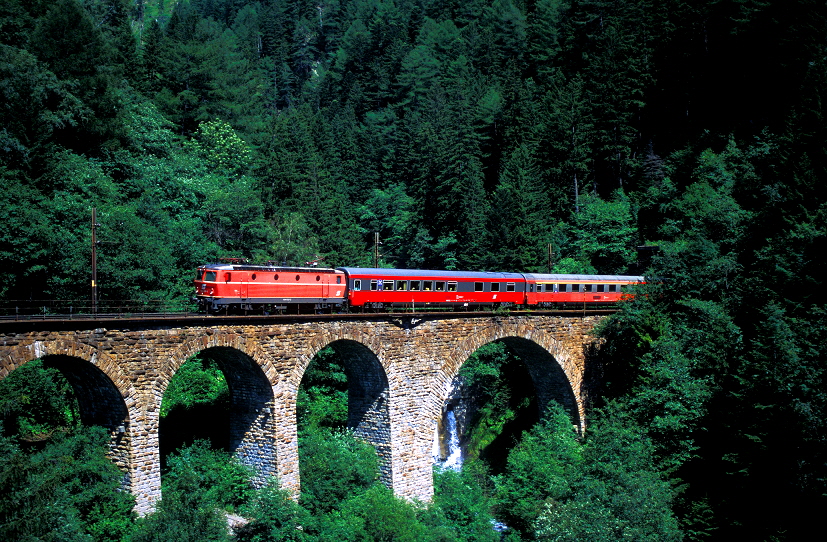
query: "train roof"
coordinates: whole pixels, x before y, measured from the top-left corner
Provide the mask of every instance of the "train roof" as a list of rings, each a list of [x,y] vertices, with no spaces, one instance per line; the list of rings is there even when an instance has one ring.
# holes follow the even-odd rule
[[[524,276],[518,273],[496,272],[464,271],[432,270],[405,269],[367,268],[345,267],[336,268],[342,270],[351,275],[394,277],[450,278],[459,279],[485,279],[492,280],[496,279],[507,280],[520,280]]]
[[[620,275],[591,275],[569,274],[538,274],[526,273],[525,277],[530,280],[553,282],[644,282],[644,277],[640,276]]]
[[[291,272],[322,273],[334,273],[338,270],[331,268],[307,267],[273,266],[263,265],[242,264],[222,263],[209,263],[199,267],[216,270],[226,270],[230,271],[237,270],[270,272]]]

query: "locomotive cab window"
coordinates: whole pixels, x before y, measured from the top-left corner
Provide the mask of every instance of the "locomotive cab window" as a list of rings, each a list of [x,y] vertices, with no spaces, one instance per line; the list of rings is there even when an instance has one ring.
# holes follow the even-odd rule
[[[500,290],[500,283],[496,282],[495,283],[491,283],[491,292],[499,292]]]
[[[413,291],[418,291],[420,290],[421,282],[419,281],[410,281],[410,290]]]
[[[207,282],[215,282],[217,277],[217,275],[215,271],[208,271],[207,273],[206,271],[205,279],[203,279]]]
[[[474,285],[474,291],[477,292],[483,292],[484,290],[484,283],[482,282],[475,282]]]
[[[448,282],[448,291],[452,292],[456,292],[457,290],[457,282]]]

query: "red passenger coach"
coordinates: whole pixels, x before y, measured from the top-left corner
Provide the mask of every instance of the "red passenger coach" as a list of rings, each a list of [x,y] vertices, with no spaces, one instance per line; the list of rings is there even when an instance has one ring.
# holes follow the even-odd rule
[[[427,308],[436,307],[467,307],[483,305],[520,305],[524,303],[525,281],[522,274],[512,273],[420,270],[361,268],[338,268],[346,273],[350,306],[371,308],[393,307]]]
[[[345,275],[341,271],[321,268],[279,267],[252,265],[208,264],[198,268],[195,280],[196,298],[200,309],[209,312],[286,310],[290,307],[298,311],[302,308],[319,309],[341,306],[344,302],[346,293]]]
[[[526,303],[533,306],[548,307],[565,305],[592,306],[603,304],[614,304],[623,299],[630,297],[629,290],[630,285],[642,283],[645,279],[640,276],[612,275],[573,275],[551,274],[525,274],[527,285]]]

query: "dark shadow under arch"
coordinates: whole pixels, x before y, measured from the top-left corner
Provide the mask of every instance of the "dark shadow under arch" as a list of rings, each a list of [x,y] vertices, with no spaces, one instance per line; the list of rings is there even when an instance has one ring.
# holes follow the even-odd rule
[[[110,432],[111,436],[109,457],[124,473],[123,486],[130,487],[130,472],[129,413],[121,393],[107,375],[97,367],[88,361],[78,358],[65,355],[47,355],[41,358],[44,367],[57,369],[71,385],[76,399],[82,424],[102,426]]]
[[[576,398],[571,384],[563,369],[551,353],[541,346],[533,341],[518,337],[506,337],[498,340],[503,343],[518,357],[525,363],[531,376],[536,392],[540,418],[544,416],[551,400],[561,405],[569,415],[574,426],[578,428],[582,427],[582,422]]]
[[[487,362],[485,355],[479,360],[486,369],[480,374],[477,369],[465,372],[466,364],[475,356],[471,355],[460,366],[442,406],[442,412],[437,424],[437,440],[434,444],[434,459],[442,463],[455,451],[456,442],[449,446],[451,434],[458,438],[464,459],[478,457],[484,461],[493,474],[500,474],[505,468],[509,452],[520,440],[524,432],[530,430],[548,411],[552,402],[561,405],[571,418],[573,427],[579,427],[580,417],[572,386],[564,371],[553,355],[545,348],[529,339],[507,335],[482,344],[475,354],[488,345],[500,344],[506,351],[498,355],[499,348],[490,349],[490,355],[496,355]],[[495,366],[497,373],[490,372]]]
[[[364,344],[350,340],[345,339],[334,341],[328,345],[336,352],[345,369],[348,385],[348,416],[347,427],[353,430],[356,436],[365,440],[375,447],[380,460],[380,477],[387,485],[391,486],[391,452],[389,401],[389,386],[387,376],[377,356]]]
[[[208,406],[190,411],[170,413],[169,420],[162,420],[160,443],[163,456],[179,446],[190,443],[193,439],[209,437],[215,446],[235,454],[243,464],[253,467],[255,471],[253,482],[257,486],[263,486],[269,478],[277,476],[276,461],[276,433],[273,414],[274,406],[274,396],[272,387],[262,369],[252,357],[236,349],[229,347],[209,347],[198,353],[202,359],[213,360],[224,375],[229,391],[229,406],[225,409],[215,409]],[[176,427],[190,431],[190,435],[174,435]]]

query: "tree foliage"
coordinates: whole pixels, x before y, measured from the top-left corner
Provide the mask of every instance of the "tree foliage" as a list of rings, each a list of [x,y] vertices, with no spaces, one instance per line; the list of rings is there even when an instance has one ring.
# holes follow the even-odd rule
[[[599,369],[601,406],[612,404],[625,414],[610,423],[645,437],[657,476],[649,463],[616,479],[650,487],[665,531],[655,532],[633,517],[631,502],[596,508],[596,496],[619,498],[611,489],[580,479],[566,506],[543,506],[541,514],[579,530],[575,509],[593,518],[594,532],[643,538],[674,535],[661,503],[670,502],[688,538],[801,538],[824,504],[825,372],[820,359],[824,326],[825,174],[826,8],[812,0],[747,2],[558,1],[424,2],[192,0],[188,1],[60,0],[55,2],[7,0],[0,5],[0,269],[0,299],[4,312],[50,300],[78,312],[88,310],[92,207],[98,210],[98,281],[101,300],[187,304],[193,267],[226,255],[299,264],[319,259],[332,266],[371,264],[374,232],[383,240],[381,266],[544,272],[550,243],[557,273],[647,273],[647,285],[605,327]],[[21,394],[3,394],[9,435],[28,423],[30,435],[67,423],[48,405],[37,405],[35,414],[20,414]],[[341,383],[318,381],[336,392],[331,399],[299,404],[313,427],[340,424],[343,408]],[[368,531],[355,503],[353,517],[329,520],[341,533]],[[667,475],[680,490],[671,502],[656,481]],[[361,501],[396,510],[376,489]],[[651,263],[635,257],[637,245],[658,247]],[[617,527],[629,520],[642,531]]]

